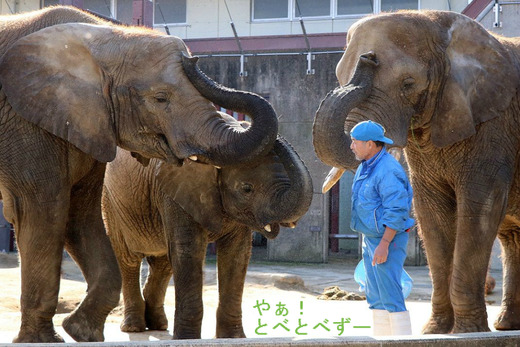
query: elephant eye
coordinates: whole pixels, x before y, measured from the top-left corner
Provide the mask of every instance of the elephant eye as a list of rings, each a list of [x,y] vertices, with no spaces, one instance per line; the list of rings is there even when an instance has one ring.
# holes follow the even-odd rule
[[[415,79],[411,77],[407,77],[409,78],[404,79],[402,83],[402,88],[403,90],[407,90],[411,89],[414,85],[415,83]]]
[[[247,194],[249,194],[253,192],[253,186],[251,184],[247,183],[243,183],[241,187],[242,191]]]
[[[168,101],[168,98],[166,93],[158,93],[154,96],[156,101],[160,103],[164,103]]]

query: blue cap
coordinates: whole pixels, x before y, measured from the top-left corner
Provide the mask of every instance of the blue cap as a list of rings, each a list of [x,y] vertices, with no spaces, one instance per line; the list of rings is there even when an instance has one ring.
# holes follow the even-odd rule
[[[363,121],[354,126],[349,135],[357,140],[364,141],[368,141],[370,140],[375,141],[379,141],[388,144],[393,144],[392,140],[384,136],[385,130],[383,126],[378,123],[371,121]]]

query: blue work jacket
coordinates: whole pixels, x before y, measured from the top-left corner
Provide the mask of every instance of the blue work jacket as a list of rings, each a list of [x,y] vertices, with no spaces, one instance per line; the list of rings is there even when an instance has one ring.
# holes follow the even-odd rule
[[[356,172],[353,182],[352,191],[352,202],[351,229],[370,237],[382,237],[385,231],[385,225],[400,233],[405,232],[413,226],[414,220],[410,215],[413,192],[405,172],[400,163],[387,152],[384,147],[375,156],[366,161],[362,161]]]

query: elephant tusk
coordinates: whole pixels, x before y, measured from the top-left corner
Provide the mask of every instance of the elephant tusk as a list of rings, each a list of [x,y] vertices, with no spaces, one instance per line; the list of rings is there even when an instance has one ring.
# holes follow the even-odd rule
[[[264,228],[267,232],[271,232],[271,226],[270,225],[266,225]]]
[[[346,170],[345,169],[333,167],[330,171],[325,180],[322,187],[322,193],[324,194],[333,187],[342,176],[343,174]]]
[[[188,158],[193,161],[197,161],[198,157],[197,159],[197,156],[193,155]]]
[[[296,223],[292,222],[291,223],[287,223],[287,227],[292,228],[290,229],[294,229],[296,227]]]

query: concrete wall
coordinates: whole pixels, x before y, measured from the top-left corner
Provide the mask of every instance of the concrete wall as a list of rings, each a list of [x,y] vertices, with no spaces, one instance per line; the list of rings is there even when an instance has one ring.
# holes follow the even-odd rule
[[[335,67],[342,54],[318,54],[313,62],[314,75],[306,75],[307,61],[305,55],[290,55],[249,57],[244,67],[248,75],[244,79],[239,76],[239,57],[205,57],[199,61],[200,68],[212,78],[227,86],[258,93],[269,98],[279,117],[280,123],[280,132],[293,146],[304,161],[312,175],[314,186],[314,196],[310,210],[300,221],[295,229],[284,228],[277,239],[268,242],[268,260],[302,261],[307,262],[323,262],[327,260],[328,239],[328,196],[321,194],[321,185],[329,169],[316,158],[312,143],[312,128],[314,115],[319,103],[328,91],[336,87]]]
[[[497,16],[493,7],[489,7],[487,12],[483,12],[483,16],[480,20],[480,23],[488,30],[501,35],[509,37],[515,37],[520,36],[520,6],[519,1],[509,0],[501,0],[501,9]]]

